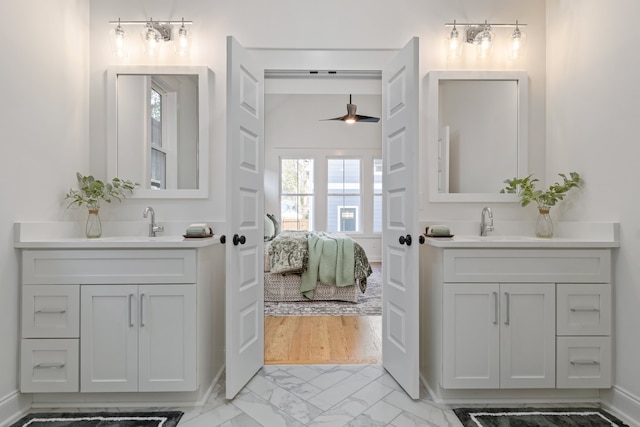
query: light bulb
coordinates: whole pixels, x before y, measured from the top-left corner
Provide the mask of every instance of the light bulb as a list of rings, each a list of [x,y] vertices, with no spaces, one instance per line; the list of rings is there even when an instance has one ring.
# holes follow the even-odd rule
[[[524,50],[526,43],[526,34],[521,32],[516,21],[516,27],[513,33],[511,34],[508,47],[508,55],[509,59],[516,60],[524,55]]]
[[[175,43],[175,51],[177,55],[181,56],[185,56],[189,55],[191,44],[191,33],[185,28],[184,21],[184,17],[182,20],[182,24],[178,32],[178,36],[174,43]]]
[[[479,58],[484,59],[490,56],[491,51],[494,37],[494,33],[490,29],[489,25],[485,24],[484,30],[479,33],[475,38],[474,42],[477,46],[477,53]]]
[[[460,56],[461,49],[463,44],[458,30],[457,29],[454,20],[454,25],[452,30],[445,39],[445,46],[447,53],[447,58],[454,59]]]
[[[144,47],[144,51],[145,55],[152,56],[158,56],[159,52],[160,43],[161,37],[160,33],[154,28],[151,22],[148,22],[142,34],[143,41]]]
[[[128,56],[128,45],[127,41],[128,37],[126,33],[120,24],[120,18],[118,24],[114,31],[110,32],[110,41],[112,53],[118,57],[123,58]]]
[[[350,124],[350,125],[356,123],[356,122],[355,118],[347,118],[346,120],[345,118],[345,123]]]

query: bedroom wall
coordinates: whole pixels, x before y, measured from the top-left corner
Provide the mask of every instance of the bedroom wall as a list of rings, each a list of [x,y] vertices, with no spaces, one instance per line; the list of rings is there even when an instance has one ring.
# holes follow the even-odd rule
[[[620,221],[620,247],[614,257],[614,357],[615,387],[604,395],[607,402],[640,423],[640,371],[637,364],[640,359],[640,344],[637,329],[640,324],[640,232],[638,188],[638,161],[640,154],[638,139],[638,113],[640,109],[640,86],[637,82],[637,71],[640,67],[640,52],[633,44],[637,38],[634,19],[640,14],[640,3],[635,0],[615,0],[604,2],[596,0],[548,0],[547,86],[547,178],[561,171],[577,170],[584,176],[585,186],[579,197],[572,201],[571,206],[560,205],[568,219],[591,221]]]
[[[18,221],[54,221],[62,219],[66,214],[66,205],[62,199],[68,188],[75,183],[75,170],[88,169],[89,159],[89,103],[88,50],[89,1],[81,0],[50,1],[46,0],[3,0],[0,4],[0,15],[6,18],[0,28],[0,38],[4,41],[0,71],[0,91],[2,95],[0,106],[0,130],[3,153],[0,157],[0,192],[2,199],[0,213],[0,331],[2,338],[0,354],[0,423],[30,404],[30,395],[19,395],[18,390],[19,278],[18,251],[13,248],[13,222]]]
[[[302,94],[267,94],[265,100],[265,211],[275,213],[278,218],[280,213],[279,196],[279,157],[300,157],[314,158],[316,166],[316,179],[315,183],[317,216],[316,229],[326,231],[326,226],[322,220],[326,207],[322,195],[326,193],[326,176],[320,172],[326,167],[326,158],[333,156],[353,156],[361,159],[362,188],[372,188],[372,168],[373,158],[381,158],[381,123],[359,123],[348,125],[340,121],[323,121],[319,120],[345,115],[349,94],[334,95]],[[362,198],[363,233],[352,234],[353,238],[363,246],[370,261],[379,261],[381,257],[381,234],[372,234],[371,198]],[[381,117],[381,95],[368,95],[354,94],[351,100],[358,106],[356,111],[360,114]]]

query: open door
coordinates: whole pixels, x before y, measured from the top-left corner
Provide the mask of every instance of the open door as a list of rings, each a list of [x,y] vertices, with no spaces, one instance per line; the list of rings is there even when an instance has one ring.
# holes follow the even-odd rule
[[[383,191],[383,229],[382,233],[383,283],[382,299],[383,309],[382,342],[383,366],[414,400],[419,398],[419,284],[418,270],[419,266],[418,229],[418,90],[418,38],[413,38],[382,71]]]
[[[229,36],[227,42],[227,203],[226,215],[227,225],[226,262],[226,397],[231,400],[264,364],[264,335],[263,260],[262,256],[264,201],[263,174],[264,162],[264,70],[236,40]]]

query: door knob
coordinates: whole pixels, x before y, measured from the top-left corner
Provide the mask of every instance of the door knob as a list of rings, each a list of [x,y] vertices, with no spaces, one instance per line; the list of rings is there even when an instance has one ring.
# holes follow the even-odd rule
[[[240,244],[244,245],[246,242],[246,238],[244,235],[240,236],[238,234],[234,234],[233,238],[233,242],[234,246],[238,246],[236,245]]]
[[[406,236],[400,236],[399,239],[399,243],[402,245],[407,244],[405,245],[410,246],[412,242],[412,240],[411,235],[407,234]]]

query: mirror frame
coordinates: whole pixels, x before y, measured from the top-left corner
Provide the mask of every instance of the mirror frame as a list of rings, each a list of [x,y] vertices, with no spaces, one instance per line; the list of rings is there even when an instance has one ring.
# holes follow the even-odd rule
[[[493,193],[439,193],[438,188],[438,144],[439,122],[439,82],[445,80],[502,80],[517,81],[518,91],[518,130],[517,153],[517,170],[518,177],[525,177],[528,173],[528,76],[526,71],[430,71],[427,75],[427,129],[429,196],[430,202],[520,202],[517,194],[501,194],[497,191]],[[514,177],[504,176],[505,181]]]
[[[208,169],[209,155],[209,68],[204,66],[121,66],[108,66],[107,73],[107,170],[109,177],[118,177],[118,171],[117,160],[118,156],[117,135],[117,75],[198,75],[198,81],[198,189],[165,189],[161,190],[147,189],[136,189],[129,198],[145,198],[154,199],[208,198],[209,173]]]

